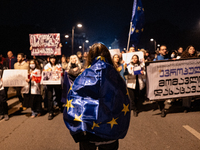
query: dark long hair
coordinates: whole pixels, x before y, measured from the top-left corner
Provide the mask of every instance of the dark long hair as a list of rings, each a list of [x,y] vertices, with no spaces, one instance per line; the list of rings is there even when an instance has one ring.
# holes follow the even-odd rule
[[[41,71],[41,68],[37,60],[33,59],[29,60],[29,71],[30,69],[30,62],[33,61],[35,65],[36,70],[37,69],[40,69]]]
[[[114,66],[112,61],[110,53],[106,46],[101,43],[96,43],[92,45],[89,51],[89,52],[86,63],[86,67],[87,67],[92,64],[92,63],[96,57],[100,56],[105,57],[105,58],[110,65]]]
[[[136,64],[140,65],[140,63],[138,55],[134,54],[131,59],[131,64],[134,64],[132,65]],[[137,63],[133,63],[132,60],[134,56],[136,56],[138,60]]]
[[[190,53],[188,52],[190,47],[194,47],[191,45],[190,46],[189,45],[183,53],[182,52],[181,58],[191,58],[198,57],[196,49],[195,50],[194,54],[192,55],[188,54]]]

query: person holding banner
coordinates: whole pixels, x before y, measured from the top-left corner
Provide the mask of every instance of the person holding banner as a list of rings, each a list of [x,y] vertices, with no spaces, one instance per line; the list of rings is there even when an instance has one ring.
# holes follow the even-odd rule
[[[144,81],[146,72],[145,71],[144,66],[141,64],[140,63],[138,55],[133,55],[131,60],[130,64],[127,65],[126,74],[127,85],[130,98],[131,104],[131,108],[133,111],[134,116],[137,117],[138,115],[138,109],[140,106],[142,102],[144,93],[145,83]]]
[[[182,58],[186,59],[197,58],[198,57],[196,49],[191,45],[190,46],[189,45],[183,53],[182,52],[181,58],[184,59]],[[189,110],[190,112],[191,104],[192,97],[184,97],[182,100],[182,106],[184,107],[184,111],[186,114]]]
[[[14,69],[23,69],[28,70],[29,69],[28,62],[27,64],[24,60],[24,54],[23,53],[19,53],[17,56],[17,61],[14,65]],[[22,87],[17,87],[15,88],[17,93],[18,94],[16,94],[19,99],[20,102],[23,103],[23,99],[24,100],[22,96],[21,91]],[[26,110],[26,107],[22,107],[24,106],[22,104],[20,107],[21,110]]]
[[[29,78],[25,80],[30,84],[22,88],[22,92],[24,95],[24,99],[23,106],[29,108],[27,107],[31,107],[32,113],[32,114],[31,118],[35,118],[36,116],[40,116],[42,111],[42,107],[41,102],[42,104],[41,88],[40,84],[41,78],[41,69],[39,65],[36,61],[37,60],[30,60],[29,65]]]
[[[55,91],[56,101],[57,102],[59,107],[61,110],[62,111],[61,95],[62,91],[61,88],[61,84],[51,84],[53,85],[48,84],[47,87],[47,91],[48,107],[48,111],[49,113],[48,120],[52,120],[54,116],[53,112],[54,112],[53,108],[54,104],[53,97],[53,90]],[[49,58],[49,63],[45,65],[44,70],[45,71],[62,72],[62,69],[61,65],[57,63],[57,59],[56,59],[55,55],[51,55]]]
[[[115,54],[113,57],[113,62],[116,69],[120,74],[123,79],[125,80],[124,73],[125,72],[124,65],[120,63],[120,59],[118,54]]]
[[[171,59],[168,54],[167,47],[165,45],[161,45],[159,50],[159,54],[157,56],[153,61],[166,60],[167,60]],[[164,100],[162,101],[158,100],[160,101],[157,101],[158,106],[161,112],[161,117],[165,117],[166,116]]]
[[[3,85],[2,80],[3,70],[3,66],[4,65],[0,64],[0,119],[1,121],[4,117],[5,122],[6,121],[10,120],[9,119],[8,112],[8,107],[7,98]]]

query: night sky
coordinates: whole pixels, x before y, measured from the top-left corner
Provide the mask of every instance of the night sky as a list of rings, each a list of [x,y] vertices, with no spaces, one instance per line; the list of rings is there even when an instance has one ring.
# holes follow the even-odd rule
[[[0,5],[0,10],[1,14],[0,19],[0,26],[11,26],[9,27],[24,25],[30,25],[37,26],[48,29],[53,29],[57,32],[63,33],[70,32],[72,27],[78,23],[82,23],[84,28],[80,29],[76,29],[75,32],[84,32],[91,42],[95,41],[99,39],[103,39],[102,43],[103,42],[107,44],[111,43],[114,39],[119,37],[120,33],[128,30],[132,13],[133,4],[133,0],[87,0],[83,1],[77,0],[70,1],[72,0],[1,0]],[[199,9],[200,5],[200,1],[196,0],[142,0],[143,6],[145,10],[145,17],[146,23],[153,22],[164,19],[181,29],[194,28],[200,26],[200,13]]]

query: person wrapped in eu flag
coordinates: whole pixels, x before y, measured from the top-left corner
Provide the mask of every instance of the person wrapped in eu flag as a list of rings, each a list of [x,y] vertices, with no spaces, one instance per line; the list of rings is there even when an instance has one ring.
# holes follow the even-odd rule
[[[87,64],[88,68],[78,76],[75,80],[73,84],[68,91],[67,102],[63,113],[64,121],[71,134],[76,142],[80,142],[80,150],[91,149],[96,149],[97,146],[100,149],[118,149],[118,139],[123,139],[127,132],[129,126],[130,118],[130,102],[128,96],[126,85],[124,81],[120,75],[115,69],[113,65],[109,51],[106,46],[100,43],[94,43],[90,49],[87,60]]]

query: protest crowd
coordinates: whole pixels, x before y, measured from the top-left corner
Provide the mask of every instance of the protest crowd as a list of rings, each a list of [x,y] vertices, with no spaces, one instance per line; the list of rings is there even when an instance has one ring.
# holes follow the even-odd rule
[[[28,74],[26,80],[25,78],[26,85],[22,87],[13,87],[16,90],[16,97],[18,97],[21,104],[20,110],[22,111],[31,108],[31,119],[48,113],[48,120],[52,120],[55,116],[55,110],[62,112],[67,107],[68,111],[68,104],[71,105],[67,99],[67,94],[69,94],[70,86],[75,82],[77,77],[93,64],[88,56],[91,57],[95,57],[87,52],[83,54],[79,51],[69,57],[63,55],[59,56],[54,55],[46,56],[31,56],[31,59],[27,59],[23,53],[18,53],[16,58],[11,50],[7,52],[7,57],[0,56],[0,75],[1,79],[0,86],[0,120],[4,118],[5,121],[9,120],[8,111],[8,106],[7,102],[8,98],[8,88],[13,86],[3,86],[4,81],[3,76],[4,71],[9,70],[21,70],[19,69],[27,70]],[[149,101],[146,93],[147,71],[144,65],[150,62],[170,61],[198,58],[199,54],[193,46],[188,46],[184,51],[182,47],[170,52],[167,50],[167,46],[163,45],[152,55],[148,50],[142,49],[137,50],[133,47],[130,47],[128,51],[122,51],[113,55],[105,55],[110,62],[123,80],[119,81],[125,83],[130,103],[130,110],[133,110],[133,116],[137,117],[142,110],[142,105],[144,101]],[[193,96],[178,98],[156,100],[156,102],[161,112],[161,117],[166,117],[165,104],[165,100],[166,100],[170,103],[177,100],[182,101],[182,105],[185,113],[191,111],[191,104]],[[123,60],[123,55],[125,54],[131,58],[130,62],[128,63]],[[136,52],[143,52],[143,57],[141,60]],[[45,82],[51,79],[51,83],[49,84]],[[65,84],[66,77],[69,85]],[[53,83],[59,79],[59,83]],[[83,145],[88,143],[80,143]],[[106,59],[102,57],[101,60]],[[80,82],[82,82],[79,78]]]

